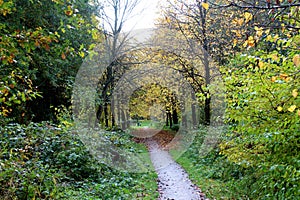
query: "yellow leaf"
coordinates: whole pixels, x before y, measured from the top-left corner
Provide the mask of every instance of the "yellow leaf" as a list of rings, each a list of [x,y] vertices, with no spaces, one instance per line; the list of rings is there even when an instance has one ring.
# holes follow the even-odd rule
[[[266,29],[268,30],[265,30],[265,33],[268,35],[270,33],[270,29]]]
[[[295,89],[292,91],[292,95],[295,99],[298,95],[298,93],[297,89]]]
[[[169,25],[171,22],[171,21],[169,17],[166,17],[166,21]]]
[[[252,20],[253,16],[251,13],[247,12],[244,13],[244,17],[246,21],[247,22],[248,22]]]
[[[293,105],[289,107],[288,110],[288,111],[293,112],[294,112],[297,107],[296,105]]]
[[[204,2],[202,2],[202,7],[207,10],[209,8],[209,4]]]
[[[293,58],[293,62],[296,67],[299,67],[300,65],[300,55],[298,54],[296,54]]]
[[[263,68],[264,67],[264,63],[260,61],[259,62],[258,64],[259,68]]]
[[[253,37],[254,36],[249,36],[247,41],[245,42],[249,45],[248,46],[254,47],[255,45],[255,41]]]
[[[275,82],[277,78],[276,76],[273,76],[271,79],[272,82]]]
[[[71,16],[73,13],[73,11],[71,10],[66,10],[65,13],[67,16]]]
[[[285,24],[281,24],[282,32],[286,31],[285,30]]]
[[[93,31],[92,33],[92,37],[95,41],[96,40],[98,39],[98,35],[97,32]]]
[[[266,41],[271,41],[272,40],[272,36],[270,35],[268,35],[266,39]]]
[[[243,18],[239,18],[241,19],[237,20],[238,25],[241,25],[239,26],[243,25],[244,21],[244,19]]]
[[[235,33],[237,37],[240,37],[238,38],[242,37],[241,31],[239,30],[232,30],[231,32]]]
[[[276,108],[278,109],[277,110],[280,112],[284,109],[280,106]]]
[[[263,28],[259,28],[256,26],[255,25],[254,30],[258,31],[256,30],[259,30]]]
[[[54,36],[58,36],[56,37],[60,38],[60,36],[58,32],[56,30],[54,34],[56,35]]]
[[[66,58],[66,57],[65,53],[63,53],[62,52],[61,57],[64,61]]]
[[[233,46],[234,48],[237,44],[237,39],[234,39],[233,42]]]
[[[286,74],[280,74],[280,78],[284,80],[288,78],[288,75]]]
[[[256,30],[256,35],[259,37],[261,37],[263,33],[263,28],[258,28],[256,25],[254,29]]]
[[[80,57],[84,58],[85,55],[84,52],[80,51],[79,54]]]
[[[298,116],[300,116],[300,108],[298,111]]]
[[[278,61],[279,59],[277,55],[278,54],[272,54],[271,57],[274,61]]]
[[[73,13],[71,6],[68,6],[68,8],[65,12],[65,13],[67,16],[71,16]]]
[[[287,78],[283,80],[286,82],[290,82],[292,80],[291,77],[287,77]]]

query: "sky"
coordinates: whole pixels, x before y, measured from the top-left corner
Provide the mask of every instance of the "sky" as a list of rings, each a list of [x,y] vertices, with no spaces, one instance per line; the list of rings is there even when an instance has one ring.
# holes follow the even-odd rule
[[[137,6],[132,18],[130,18],[124,26],[123,29],[126,33],[126,31],[130,31],[133,29],[138,29],[153,28],[155,23],[155,19],[159,16],[159,5],[161,0],[141,0],[141,3]],[[143,11],[141,14],[140,12],[143,10]]]

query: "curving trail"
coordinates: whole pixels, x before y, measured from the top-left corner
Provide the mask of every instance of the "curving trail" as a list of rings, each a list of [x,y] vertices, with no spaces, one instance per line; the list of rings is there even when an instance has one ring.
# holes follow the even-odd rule
[[[168,136],[162,133],[163,134],[157,134],[156,136],[147,138],[142,140],[147,146],[150,154],[151,160],[156,171],[158,175],[158,186],[159,196],[158,200],[207,200],[204,195],[196,185],[192,183],[184,169],[178,164],[173,160],[168,151],[162,148],[162,144],[161,140]],[[143,132],[146,132],[145,128]]]

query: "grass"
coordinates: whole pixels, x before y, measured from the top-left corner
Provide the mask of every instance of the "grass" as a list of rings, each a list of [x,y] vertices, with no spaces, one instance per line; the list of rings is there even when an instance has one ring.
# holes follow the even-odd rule
[[[211,178],[209,178],[212,172],[211,166],[203,164],[195,164],[192,160],[188,158],[187,154],[183,154],[178,160],[176,160],[187,172],[189,174],[189,178],[191,179],[193,183],[197,185],[206,196],[210,199],[236,199],[231,195],[231,191],[227,188],[228,186],[223,182],[219,180]]]
[[[238,187],[233,177],[232,178],[232,173],[235,169],[224,157],[220,156],[216,149],[212,151],[204,157],[200,155],[199,150],[206,132],[203,127],[196,136],[192,144],[187,151],[182,154],[176,161],[179,164],[185,169],[193,183],[197,185],[206,196],[207,198],[212,199],[221,199],[225,200],[234,199],[249,199],[243,196],[239,191],[243,191],[245,188],[236,188]],[[170,154],[175,159],[179,152],[175,150],[170,150]]]
[[[136,129],[147,127],[150,128],[159,128],[163,127],[162,124],[162,123],[156,121],[148,120],[139,120],[140,126],[139,125],[138,127],[136,122],[135,124],[131,126],[131,128]]]
[[[122,135],[125,136],[117,139],[118,140],[126,140],[121,143],[126,143],[126,146],[131,148],[135,153],[144,155],[140,158],[142,163],[149,167],[149,171],[146,173],[139,173],[121,172],[117,171],[107,172],[110,176],[104,177],[100,181],[82,183],[80,188],[73,187],[69,187],[65,188],[65,195],[61,199],[87,200],[110,199],[142,199],[148,200],[157,199],[159,195],[157,191],[157,175],[151,162],[150,156],[146,147],[144,144],[136,143],[131,140],[127,135]]]
[[[73,200],[92,200],[115,199],[129,199],[127,200],[136,199],[150,200],[158,198],[157,186],[156,181],[157,175],[154,173],[145,173],[143,174],[119,174],[123,177],[114,177],[110,180],[108,180],[101,182],[89,182],[81,183],[80,187],[65,187],[60,194],[64,194],[58,198],[60,199]],[[130,183],[134,182],[135,185],[130,185],[129,181]]]

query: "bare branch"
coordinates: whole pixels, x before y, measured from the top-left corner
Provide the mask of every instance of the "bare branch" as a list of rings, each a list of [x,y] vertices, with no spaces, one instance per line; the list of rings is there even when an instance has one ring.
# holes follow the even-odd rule
[[[238,4],[234,2],[228,3],[230,4],[222,5],[216,4],[212,2],[209,3],[215,7],[210,8],[213,9],[217,9],[224,8],[235,7],[245,9],[255,9],[264,10],[279,9],[283,9],[293,7],[299,7],[300,5],[300,3],[286,4],[277,5],[271,4],[269,7],[268,5],[264,6],[250,5],[252,4],[246,3],[249,5],[244,5]]]

